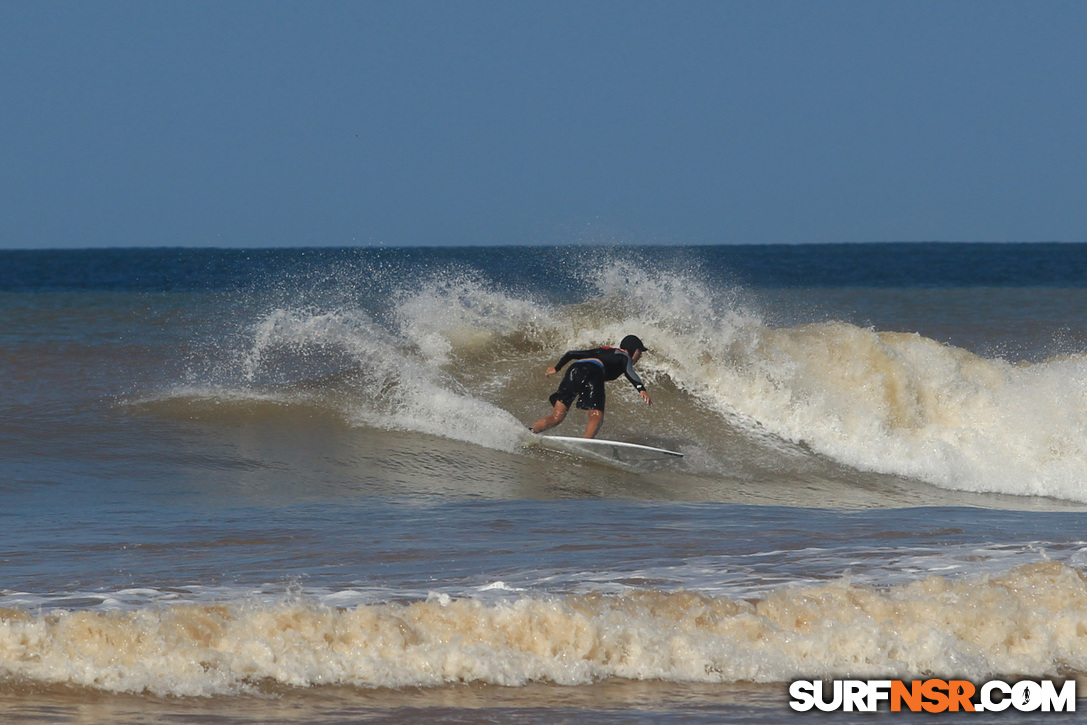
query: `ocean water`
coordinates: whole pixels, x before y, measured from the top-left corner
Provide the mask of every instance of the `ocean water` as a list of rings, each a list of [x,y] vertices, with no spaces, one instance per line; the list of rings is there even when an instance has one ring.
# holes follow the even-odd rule
[[[882,244],[755,247],[0,251],[0,720],[7,722],[255,723],[490,722],[792,722],[786,686],[797,678],[1086,677],[1087,661],[1087,246],[1070,244]],[[539,448],[527,426],[544,414],[557,381],[542,374],[566,350],[616,342],[632,332],[651,348],[638,365],[654,400],[648,407],[622,379],[611,384],[602,437],[676,448],[684,460],[622,468]],[[585,415],[575,410],[555,434],[580,435]],[[921,720],[885,712],[870,719]]]

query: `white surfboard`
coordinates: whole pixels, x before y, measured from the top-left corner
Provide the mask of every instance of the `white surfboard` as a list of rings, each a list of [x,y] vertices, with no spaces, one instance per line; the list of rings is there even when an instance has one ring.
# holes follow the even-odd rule
[[[625,463],[636,463],[683,458],[683,453],[645,445],[608,440],[558,436],[539,436],[537,440],[540,446],[566,453]]]

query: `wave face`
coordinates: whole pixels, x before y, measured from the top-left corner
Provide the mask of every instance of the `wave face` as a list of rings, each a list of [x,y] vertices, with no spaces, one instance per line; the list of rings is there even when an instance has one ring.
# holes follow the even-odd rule
[[[0,610],[0,665],[10,677],[123,692],[192,696],[251,692],[270,686],[347,685],[366,688],[478,683],[519,686],[538,681],[577,686],[613,677],[684,682],[779,682],[804,677],[906,678],[912,673],[949,673],[975,679],[1026,672],[1061,676],[1086,673],[1087,583],[1078,571],[1056,562],[1020,567],[1000,575],[956,581],[934,575],[911,584],[880,589],[840,580],[816,586],[789,588],[754,600],[649,590],[613,595],[525,596],[488,602],[435,595],[425,601],[333,608],[297,597],[271,604],[182,605],[132,611],[61,611],[45,615]]]
[[[325,299],[264,306],[220,355],[191,366],[185,384],[173,386],[158,399],[211,400],[222,410],[263,400],[282,405],[318,406],[352,426],[422,433],[512,452],[531,442],[525,427],[547,410],[546,398],[557,381],[543,379],[542,371],[566,350],[616,343],[627,333],[638,333],[651,348],[640,367],[658,403],[647,411],[621,380],[611,384],[611,407],[605,434],[676,445],[688,454],[689,471],[730,476],[791,476],[824,460],[855,471],[897,476],[955,490],[1087,501],[1087,356],[1077,353],[1014,363],[912,332],[882,330],[832,318],[784,323],[748,290],[709,275],[699,264],[653,265],[631,254],[620,258],[586,255],[567,262],[579,278],[580,293],[547,294],[502,286],[477,269],[454,266],[433,269],[390,283],[382,276],[380,294],[329,294],[346,280],[322,280]]]
[[[718,367],[690,360],[678,361],[675,378],[691,388],[702,401],[724,412],[736,412],[786,440],[804,444],[827,457],[859,469],[894,474],[953,489],[1041,496],[1084,501],[1087,474],[1087,449],[1079,432],[1085,430],[1087,359],[1081,356],[1019,366],[980,357],[914,334],[882,332],[842,323],[827,323],[784,329],[760,329],[753,344],[732,357],[734,364]]]

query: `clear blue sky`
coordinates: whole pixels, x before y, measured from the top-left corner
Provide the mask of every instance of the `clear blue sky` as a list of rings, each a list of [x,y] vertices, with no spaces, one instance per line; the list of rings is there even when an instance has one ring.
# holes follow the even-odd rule
[[[582,243],[785,243],[857,241],[1085,241],[1087,229],[1087,2],[692,1],[298,2],[101,0],[85,2],[6,0],[0,11],[0,247],[411,245]]]

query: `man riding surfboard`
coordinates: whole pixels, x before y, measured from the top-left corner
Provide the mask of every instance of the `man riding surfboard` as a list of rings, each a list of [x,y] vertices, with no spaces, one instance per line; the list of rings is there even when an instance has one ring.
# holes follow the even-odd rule
[[[537,421],[532,427],[533,433],[540,433],[558,425],[565,419],[572,401],[577,398],[577,408],[589,411],[584,438],[594,438],[602,425],[605,406],[605,382],[617,379],[621,375],[625,376],[640,394],[646,404],[651,404],[651,399],[641,379],[634,370],[634,366],[647,349],[636,335],[626,335],[617,349],[604,346],[587,350],[568,350],[555,365],[548,368],[545,374],[549,377],[573,361],[555,393],[550,396],[549,401],[553,406],[551,414]]]

